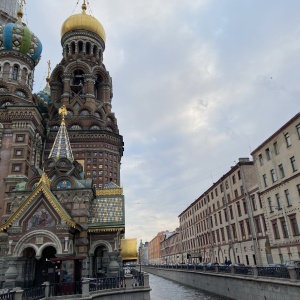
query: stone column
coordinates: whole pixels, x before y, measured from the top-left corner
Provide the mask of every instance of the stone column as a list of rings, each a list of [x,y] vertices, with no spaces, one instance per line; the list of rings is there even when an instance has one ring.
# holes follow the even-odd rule
[[[133,278],[132,274],[127,274],[123,277],[125,277],[125,282],[126,290],[130,290],[133,289]]]
[[[50,296],[50,282],[46,281],[48,282],[45,282],[41,285],[45,286],[45,299],[49,298]]]
[[[16,280],[19,274],[18,270],[17,269],[17,262],[12,260],[13,261],[9,261],[8,266],[8,268],[5,273],[5,281],[3,285],[4,288],[14,288],[16,283]]]
[[[252,267],[253,271],[253,276],[254,278],[258,278],[258,271],[257,266],[254,266]]]
[[[90,280],[88,279],[84,279],[82,282],[82,297],[89,297],[90,295],[89,288],[89,284]]]
[[[297,274],[295,269],[295,265],[290,265],[289,267],[288,265],[288,269],[287,267],[290,277],[290,281],[294,282],[295,281],[297,280]]]
[[[145,272],[143,273],[144,277],[144,287],[146,288],[150,287],[149,280],[149,274]]]
[[[14,300],[22,300],[22,298],[23,290],[19,287],[15,287],[17,288],[14,288],[15,294],[15,296]]]

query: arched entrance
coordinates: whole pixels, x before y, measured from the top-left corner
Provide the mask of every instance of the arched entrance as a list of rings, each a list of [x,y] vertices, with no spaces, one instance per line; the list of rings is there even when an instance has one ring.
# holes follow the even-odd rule
[[[94,253],[93,262],[93,273],[95,277],[104,277],[105,274],[107,270],[106,271],[107,263],[105,257],[108,250],[105,245],[100,245],[95,249]]]
[[[49,246],[45,248],[44,248],[42,252],[41,258],[36,261],[35,274],[34,285],[37,286],[42,284],[43,282],[48,281],[52,283],[56,282],[54,277],[58,275],[55,272],[55,268],[53,264],[50,260],[50,258],[55,258],[56,250],[53,246]]]
[[[23,285],[25,288],[33,286],[35,277],[36,256],[36,253],[34,249],[30,247],[26,248],[25,248],[22,253],[22,260],[24,260],[23,269],[23,275],[22,277],[24,281],[23,280]]]

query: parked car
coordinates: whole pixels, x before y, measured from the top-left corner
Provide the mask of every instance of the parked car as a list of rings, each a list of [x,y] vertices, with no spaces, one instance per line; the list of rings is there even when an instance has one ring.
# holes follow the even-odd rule
[[[295,265],[298,267],[300,267],[300,260],[292,260],[288,261],[285,261],[283,264],[284,266]]]

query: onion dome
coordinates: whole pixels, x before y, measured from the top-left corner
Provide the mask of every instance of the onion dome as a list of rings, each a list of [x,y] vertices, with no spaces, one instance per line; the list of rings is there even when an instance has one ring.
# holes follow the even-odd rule
[[[50,59],[48,62],[48,74],[46,78],[46,84],[45,88],[41,91],[37,93],[38,101],[38,107],[40,112],[42,113],[46,113],[47,111],[48,106],[51,102],[51,91],[49,81],[50,83],[50,70],[51,72]]]
[[[67,19],[65,21],[62,26],[61,32],[61,36],[63,36],[67,33],[71,31],[78,30],[86,30],[94,33],[101,37],[101,38],[105,43],[106,39],[106,36],[105,31],[101,23],[95,18],[87,14],[86,15],[86,10],[87,6],[84,2],[82,5],[82,11],[80,14],[76,14],[71,16]]]
[[[14,50],[22,53],[27,55],[34,61],[35,65],[39,62],[42,50],[42,45],[39,39],[30,31],[26,25],[23,25],[22,20],[23,15],[22,6],[21,6],[18,12],[18,21],[15,23],[8,23],[3,26],[0,26],[0,50]]]

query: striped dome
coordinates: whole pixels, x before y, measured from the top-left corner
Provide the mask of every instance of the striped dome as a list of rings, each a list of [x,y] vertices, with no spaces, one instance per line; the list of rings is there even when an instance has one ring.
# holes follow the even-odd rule
[[[29,30],[27,26],[23,25],[22,22],[18,22],[14,23],[8,23],[3,26],[0,26],[0,50],[13,50],[18,51],[27,55],[34,61],[35,65],[38,64],[42,51],[42,45],[39,39]]]

